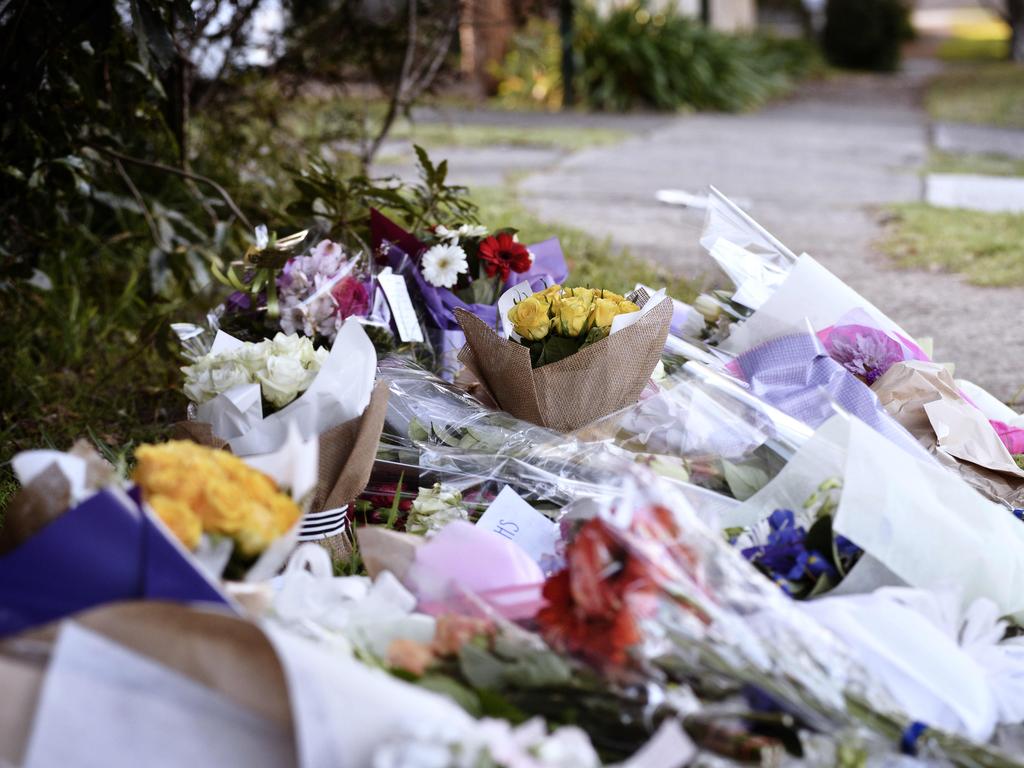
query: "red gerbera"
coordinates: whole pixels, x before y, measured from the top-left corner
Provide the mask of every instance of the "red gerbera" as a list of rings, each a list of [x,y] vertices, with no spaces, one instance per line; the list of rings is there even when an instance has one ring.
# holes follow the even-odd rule
[[[529,251],[524,245],[516,241],[511,233],[500,233],[482,240],[479,246],[478,255],[483,263],[486,274],[490,277],[500,275],[502,281],[507,282],[511,271],[522,273],[530,268],[532,261]]]
[[[567,568],[547,579],[542,593],[548,604],[538,612],[536,619],[545,637],[556,646],[580,655],[596,665],[623,666],[628,660],[628,650],[642,639],[638,620],[655,612],[657,588],[642,560],[632,556],[602,520],[595,519],[586,522],[567,549]]]

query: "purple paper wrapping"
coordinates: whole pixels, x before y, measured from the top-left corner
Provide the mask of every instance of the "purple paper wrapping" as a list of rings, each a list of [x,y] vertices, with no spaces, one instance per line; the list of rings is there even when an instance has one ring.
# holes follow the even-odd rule
[[[7,555],[0,557],[0,636],[22,631],[107,602],[137,599],[167,600],[181,602],[205,602],[228,606],[228,601],[212,582],[205,577],[128,496],[104,490],[60,516]]]
[[[833,404],[839,406],[915,457],[930,461],[930,456],[907,431],[887,414],[870,388],[827,355],[816,338],[806,333],[780,337],[764,343],[740,355],[733,364],[750,386],[755,395],[792,417],[816,429],[834,413]]]
[[[491,327],[498,327],[497,306],[489,304],[469,304],[461,300],[450,290],[429,285],[415,264],[416,254],[408,254],[393,242],[386,245],[386,259],[393,270],[410,276],[423,300],[433,326],[443,331],[458,331],[459,327],[454,314],[454,309],[462,309],[475,314]],[[568,275],[568,269],[557,238],[552,238],[528,248],[534,253],[535,259],[531,269],[523,273],[512,273],[505,289],[525,280],[529,282],[533,291],[543,290],[548,284],[564,282]]]

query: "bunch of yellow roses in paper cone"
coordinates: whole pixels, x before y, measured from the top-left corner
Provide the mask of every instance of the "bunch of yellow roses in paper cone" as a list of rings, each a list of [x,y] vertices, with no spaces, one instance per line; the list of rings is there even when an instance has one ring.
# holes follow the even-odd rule
[[[272,479],[249,466],[239,458],[225,451],[212,449],[187,441],[172,441],[159,445],[142,445],[136,452],[137,464],[132,479],[141,490],[144,499],[187,549],[196,549],[203,533],[225,536],[234,540],[236,553],[243,561],[255,558],[296,523],[301,514],[300,508],[290,497],[280,491]]]
[[[608,290],[579,287],[565,288],[556,284],[517,302],[508,312],[508,318],[524,344],[530,348],[533,367],[539,367],[561,360],[587,345],[608,337],[614,318],[619,315],[639,311],[639,306],[621,295]]]

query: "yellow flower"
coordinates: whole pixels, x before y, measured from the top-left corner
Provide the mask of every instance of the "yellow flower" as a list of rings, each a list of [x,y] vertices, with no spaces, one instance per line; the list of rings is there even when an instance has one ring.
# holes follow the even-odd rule
[[[281,493],[270,478],[245,464],[242,460],[224,451],[214,450],[186,441],[172,441],[159,445],[140,446],[136,453],[138,462],[132,478],[142,491],[144,498],[187,548],[196,548],[202,531],[228,536],[234,539],[241,555],[249,559],[259,554],[273,541],[293,526],[300,516],[300,509],[289,497]]]
[[[187,503],[168,496],[155,496],[150,503],[154,512],[187,549],[193,550],[198,546],[202,531],[202,524],[200,520]]]
[[[544,297],[548,302],[552,296],[558,294],[562,290],[562,286],[559,284],[552,284],[542,291],[533,295],[540,297]]]
[[[624,297],[621,295],[608,290],[601,291],[602,298],[609,299],[613,301],[617,304],[623,301]]]
[[[542,294],[536,294],[515,304],[508,312],[508,317],[517,333],[523,338],[535,341],[541,340],[548,335],[550,329],[549,304],[538,297]]]
[[[555,320],[559,334],[566,337],[575,337],[580,335],[586,328],[590,312],[590,301],[586,301],[582,298],[573,296],[563,296],[559,304]]]
[[[590,327],[610,328],[613,319],[619,312],[618,303],[610,298],[600,298],[595,299],[589,323]]]
[[[583,300],[588,306],[591,305],[595,297],[595,294],[600,292],[593,289],[582,287],[577,287],[572,289],[571,288],[572,296]]]
[[[639,311],[640,307],[631,301],[625,300],[618,303],[618,314],[626,314]]]

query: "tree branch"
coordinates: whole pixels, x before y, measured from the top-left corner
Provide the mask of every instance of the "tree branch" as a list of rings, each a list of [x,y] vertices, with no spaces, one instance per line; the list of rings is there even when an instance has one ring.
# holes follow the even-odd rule
[[[222,198],[232,212],[244,226],[251,230],[254,227],[223,186],[214,180],[208,177],[161,163],[133,157],[108,148],[93,144],[89,145],[101,152],[119,160],[165,172],[210,185]]]
[[[115,158],[114,161],[115,167],[129,189],[130,193],[140,208],[156,246],[162,250],[166,250],[163,239],[155,222],[141,194],[132,180],[125,170],[122,163],[119,159]]]
[[[385,116],[380,127],[368,147],[364,148],[361,161],[364,172],[368,167],[377,153],[405,101],[404,96],[405,87],[411,71],[415,54],[418,23],[418,11],[417,0],[409,0],[408,13],[408,40],[400,73],[395,83]]]

